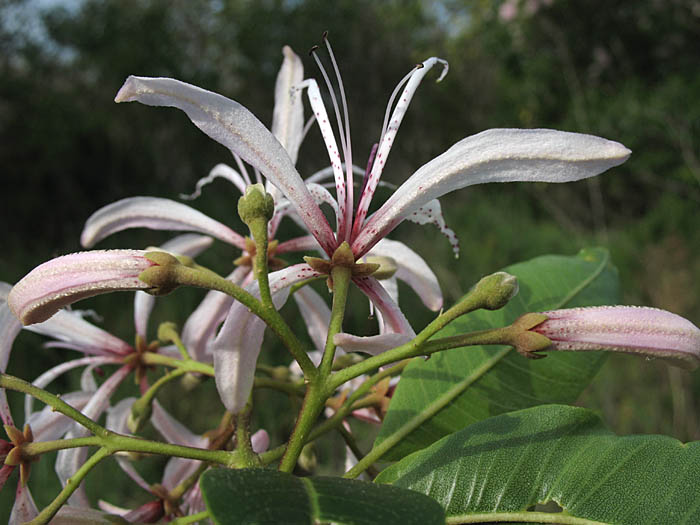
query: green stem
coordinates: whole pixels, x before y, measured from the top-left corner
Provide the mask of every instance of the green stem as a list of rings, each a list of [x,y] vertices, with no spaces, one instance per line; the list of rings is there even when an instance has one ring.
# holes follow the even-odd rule
[[[339,425],[338,430],[350,450],[358,461],[361,460],[364,455],[359,448],[356,441],[354,437],[343,425]],[[370,466],[367,470],[371,478],[375,478],[378,474],[377,470]]]
[[[173,271],[178,284],[202,287],[223,292],[241,302],[252,312],[264,321],[277,335],[299,364],[307,380],[315,379],[318,373],[315,367],[307,354],[302,344],[275,308],[269,308],[265,306],[251,294],[242,288],[212,271],[198,266],[193,268],[178,264]]]
[[[97,436],[104,437],[110,432],[74,408],[63,401],[58,397],[19,378],[5,374],[0,374],[0,388],[3,388],[28,394],[50,406],[55,410],[67,416],[86,428],[92,433]]]
[[[214,376],[214,370],[213,366],[190,359],[178,359],[151,352],[146,352],[141,357],[142,363],[149,365],[162,365],[182,370],[184,372],[189,372],[198,373],[212,377]]]
[[[192,515],[178,518],[175,519],[170,522],[170,525],[189,525],[201,521],[208,519],[210,516],[209,511],[205,510],[197,514]]]
[[[102,437],[94,436],[85,437],[39,442],[32,442],[23,444],[21,450],[23,456],[30,457],[38,456],[45,453],[71,448],[75,448],[85,446],[99,446],[103,443]]]
[[[164,342],[172,342],[177,348],[181,355],[183,360],[188,360],[191,358],[187,350],[182,341],[174,323],[170,322],[165,322],[160,325],[158,329],[158,338]]]
[[[299,396],[300,397],[304,395],[304,388],[303,384],[296,384],[265,377],[256,377],[254,381],[254,388],[264,388],[276,390],[295,396]]]
[[[304,401],[294,429],[290,438],[279,466],[279,471],[291,473],[307,440],[307,436],[325,404],[326,397],[324,388],[313,383],[308,386]]]
[[[319,369],[320,377],[326,379],[329,375],[331,370],[336,347],[333,339],[336,334],[342,331],[342,323],[344,318],[348,292],[351,278],[351,269],[343,266],[334,266],[331,272],[331,277],[333,284],[333,297],[331,315],[323,357]]]
[[[254,274],[259,286],[261,301],[264,306],[269,309],[274,309],[269,282],[268,273],[268,222],[266,218],[261,216],[251,220],[248,225],[256,247],[255,257],[253,263]]]
[[[250,430],[250,418],[252,410],[252,405],[249,401],[241,412],[236,415],[236,451],[240,457],[240,464],[244,467],[258,467],[261,465],[258,457],[252,449]]]
[[[112,453],[107,447],[101,447],[78,469],[74,475],[69,478],[65,486],[51,503],[40,512],[30,523],[30,525],[42,525],[48,523],[78,487],[82,481],[92,468],[96,466],[101,461]]]
[[[455,398],[457,392],[462,392],[486,373],[512,349],[506,348],[496,353],[461,381],[453,386],[446,392],[435,400],[423,410],[403,423],[400,427],[383,441],[373,448],[369,453],[344,475],[347,479],[356,477],[412,432],[426,421],[432,418]]]
[[[416,337],[414,340],[336,372],[330,379],[328,386],[332,391],[351,379],[370,372],[382,366],[405,359],[422,355],[428,356],[433,353],[453,348],[466,346],[508,344],[511,339],[512,330],[509,326],[501,328],[482,330],[456,336],[425,342],[425,338]]]

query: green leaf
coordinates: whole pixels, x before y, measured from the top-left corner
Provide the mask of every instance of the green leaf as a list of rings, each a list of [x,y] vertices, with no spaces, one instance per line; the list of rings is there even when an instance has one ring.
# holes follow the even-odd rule
[[[265,524],[308,525],[321,521],[352,525],[372,525],[378,523],[399,523],[403,525],[444,524],[444,510],[435,500],[409,490],[387,485],[378,485],[368,482],[328,477],[316,477],[300,478],[290,474],[267,469],[213,469],[204,473],[201,483],[202,493],[211,517],[217,525]]]
[[[375,445],[387,448],[384,459],[398,459],[470,424],[498,414],[541,404],[573,402],[597,372],[605,356],[601,353],[550,353],[546,359],[528,360],[507,347],[484,346],[455,349],[434,354],[428,361],[416,359],[404,372],[395,392]],[[476,311],[446,326],[436,337],[444,337],[481,329],[508,325],[525,312],[550,310],[566,307],[614,304],[618,301],[618,277],[605,249],[587,249],[574,256],[544,256],[507,267],[505,271],[518,277],[520,291],[505,308],[497,311]]]
[[[492,417],[442,439],[430,447],[410,455],[381,473],[376,481],[415,490],[434,498],[446,509],[447,523],[514,522],[574,524],[608,523],[613,524],[698,524],[700,520],[700,442],[684,444],[667,436],[643,435],[619,437],[606,429],[598,416],[590,410],[571,406],[545,405]],[[534,505],[555,502],[564,510],[556,514],[529,511]]]

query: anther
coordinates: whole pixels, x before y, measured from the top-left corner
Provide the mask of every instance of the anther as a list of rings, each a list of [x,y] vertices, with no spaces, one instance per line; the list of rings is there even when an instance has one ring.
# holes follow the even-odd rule
[[[325,30],[322,35],[322,38],[324,41],[327,40],[328,36],[328,30]]]
[[[311,56],[317,51],[319,47],[318,45],[313,45],[309,51],[309,56]]]

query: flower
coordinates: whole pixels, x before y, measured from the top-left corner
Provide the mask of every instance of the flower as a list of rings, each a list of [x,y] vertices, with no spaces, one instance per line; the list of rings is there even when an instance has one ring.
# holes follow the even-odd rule
[[[585,351],[606,350],[618,352],[634,353],[650,357],[663,359],[673,365],[685,368],[696,368],[700,363],[700,329],[687,319],[673,313],[656,308],[629,306],[600,306],[566,309],[543,312],[544,320],[529,329],[531,332],[539,334],[547,338],[551,346],[546,349],[566,351]]]
[[[464,139],[419,169],[372,215],[365,218],[398,129],[412,97],[426,73],[437,64],[443,65],[443,77],[447,68],[446,61],[432,57],[413,69],[398,86],[391,98],[381,136],[363,181],[361,194],[356,209],[353,202],[354,173],[348,121],[341,119],[339,106],[334,106],[339,123],[342,159],[315,81],[309,78],[296,86],[307,90],[312,108],[327,148],[335,183],[336,197],[332,197],[326,190],[310,189],[294,167],[295,161],[282,144],[257,118],[242,105],[221,95],[169,78],[129,77],[114,99],[118,102],[136,101],[149,105],[174,107],[184,111],[196,126],[215,140],[229,148],[234,155],[252,166],[280,191],[329,258],[344,241],[350,243],[355,260],[362,258],[403,220],[436,221],[445,232],[449,232],[437,216],[437,198],[453,190],[480,183],[520,181],[568,182],[594,176],[625,161],[631,152],[619,143],[588,135],[547,130],[493,129]],[[405,318],[373,277],[356,277],[355,282],[375,303],[395,333],[412,333]],[[330,203],[337,212],[335,233],[318,205],[319,200]],[[394,99],[398,100],[392,114],[391,109]],[[395,96],[405,83],[401,96]],[[326,41],[336,70],[331,48]],[[337,73],[337,78],[342,91],[342,81]],[[348,113],[343,103],[343,115]]]

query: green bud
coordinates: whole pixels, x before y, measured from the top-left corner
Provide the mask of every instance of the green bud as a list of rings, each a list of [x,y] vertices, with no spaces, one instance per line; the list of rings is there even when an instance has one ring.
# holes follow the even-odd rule
[[[516,277],[505,272],[497,272],[481,279],[474,287],[472,292],[480,295],[483,299],[482,308],[490,310],[496,310],[501,308],[507,304],[509,300],[517,294],[519,289]]]
[[[172,322],[164,322],[159,325],[157,335],[159,340],[163,343],[168,343],[173,341],[174,337],[177,337],[177,327],[176,323]]]
[[[138,277],[138,279],[150,285],[152,288],[146,291],[153,295],[164,295],[169,293],[179,286],[177,275],[177,269],[181,264],[177,258],[167,252],[161,251],[153,251],[146,253],[145,257],[156,264],[143,271]]]
[[[238,212],[243,222],[249,225],[253,220],[261,218],[268,222],[274,214],[274,200],[272,196],[266,192],[264,186],[260,183],[246,186],[245,195],[240,198],[238,202]]]
[[[141,398],[132,405],[131,411],[127,419],[127,426],[132,433],[137,433],[150,419],[152,411],[152,403],[150,398]]]

